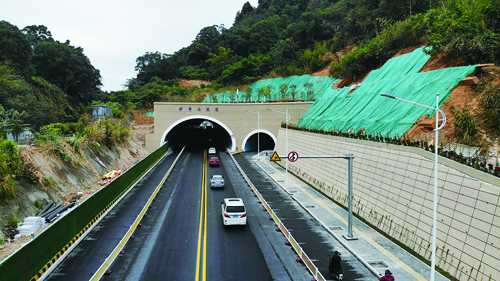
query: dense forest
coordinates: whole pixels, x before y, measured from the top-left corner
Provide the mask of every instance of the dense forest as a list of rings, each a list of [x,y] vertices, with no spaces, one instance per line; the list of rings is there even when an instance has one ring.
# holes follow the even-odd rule
[[[247,1],[236,15],[233,26],[227,28],[222,25],[207,26],[201,29],[190,45],[172,54],[146,52],[135,60],[137,76],[126,81],[127,90],[108,93],[100,90],[100,72],[92,66],[81,47],[72,46],[69,40],[59,42],[53,38],[48,28],[42,25],[19,28],[5,21],[0,21],[0,122],[7,124],[29,123],[36,130],[45,125],[57,122],[73,122],[79,119],[85,108],[96,100],[119,103],[123,108],[150,108],[154,101],[190,100],[201,101],[200,92],[212,93],[226,87],[248,84],[264,77],[280,77],[315,72],[331,65],[331,76],[354,81],[381,65],[400,50],[408,47],[425,45],[432,46],[432,53],[441,53],[451,60],[462,60],[464,64],[489,62],[498,64],[500,60],[500,1],[466,0],[408,0],[402,1],[384,0],[259,0],[258,6],[253,8]],[[194,79],[211,81],[209,85],[202,85],[202,89],[179,87],[179,79]]]
[[[257,8],[246,2],[236,15],[232,26],[215,25],[202,28],[190,45],[170,54],[148,51],[136,59],[136,76],[126,81],[126,91],[102,92],[100,71],[92,66],[82,47],[72,46],[69,40],[62,42],[55,40],[46,26],[32,25],[21,28],[0,19],[0,124],[9,126],[0,128],[0,183],[4,183],[14,175],[23,173],[15,153],[15,144],[1,139],[5,136],[4,129],[20,132],[22,124],[29,124],[41,141],[60,132],[91,135],[85,115],[88,106],[96,102],[109,104],[118,118],[129,109],[152,108],[154,101],[201,101],[208,94],[236,88],[266,77],[284,77],[292,75],[309,74],[329,67],[332,76],[343,79],[345,85],[362,77],[405,48],[426,45],[430,54],[438,54],[457,65],[500,62],[500,1],[491,0],[259,0]],[[477,87],[477,91],[487,93],[482,114],[489,129],[500,133],[500,89],[489,87]],[[208,81],[199,87],[181,87],[179,79],[192,79]],[[474,115],[460,111],[464,126],[470,125]]]

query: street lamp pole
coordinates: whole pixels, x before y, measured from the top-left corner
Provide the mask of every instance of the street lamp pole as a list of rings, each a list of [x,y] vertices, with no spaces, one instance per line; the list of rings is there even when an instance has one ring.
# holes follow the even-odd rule
[[[252,113],[259,115],[258,116],[258,147],[257,156],[260,152],[260,116],[261,118],[260,114],[260,110],[256,112],[251,111],[247,110],[245,111]]]
[[[285,153],[286,157],[288,157],[288,123],[291,118],[289,114],[288,113],[288,108],[286,108],[286,112],[283,112],[279,111],[269,108],[266,109],[268,110],[284,114],[286,115],[286,151]],[[287,158],[285,164],[286,162],[286,173],[285,184],[285,188],[288,188],[288,158]]]
[[[437,205],[438,195],[437,197],[438,189],[438,131],[444,127],[446,123],[446,116],[443,111],[439,109],[439,93],[436,94],[436,109],[425,105],[402,99],[390,95],[384,94],[380,94],[382,96],[413,104],[416,105],[434,110],[436,111],[436,119],[435,140],[434,146],[435,154],[435,167],[434,171],[435,175],[434,178],[433,215],[432,240],[431,270],[430,281],[434,281],[435,279],[436,250],[437,221]],[[439,113],[441,113],[443,119],[439,119]],[[439,121],[443,121],[440,127],[439,125]]]

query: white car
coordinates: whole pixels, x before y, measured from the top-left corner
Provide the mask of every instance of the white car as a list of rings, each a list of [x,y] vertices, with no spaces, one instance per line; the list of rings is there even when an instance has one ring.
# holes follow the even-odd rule
[[[224,225],[246,225],[246,211],[244,203],[241,198],[224,198],[224,201],[221,202],[222,220]]]
[[[216,154],[216,149],[214,147],[210,147],[208,151],[208,154]]]
[[[221,175],[214,175],[210,177],[210,187],[212,188],[217,187],[224,188],[225,184],[224,177]]]

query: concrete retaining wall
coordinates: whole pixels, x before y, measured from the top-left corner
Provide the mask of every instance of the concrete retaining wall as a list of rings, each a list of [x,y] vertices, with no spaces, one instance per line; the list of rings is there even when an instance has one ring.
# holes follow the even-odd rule
[[[434,177],[434,154],[418,148],[402,146],[289,130],[288,135],[288,151],[296,151],[299,155],[299,161],[288,164],[287,168],[332,198],[347,206],[348,164],[347,159],[300,159],[300,156],[323,155],[344,155],[351,152],[355,155],[353,173],[353,211],[380,229],[409,247],[430,261],[431,256]],[[439,157],[438,178],[438,213],[436,265],[460,280],[500,280],[500,178],[479,171],[443,157]],[[285,155],[285,129],[280,129],[276,149],[280,157]]]

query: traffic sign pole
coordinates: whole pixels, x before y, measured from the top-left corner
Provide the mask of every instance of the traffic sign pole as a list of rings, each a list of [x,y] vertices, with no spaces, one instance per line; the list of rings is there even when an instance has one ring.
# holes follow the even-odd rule
[[[357,240],[357,238],[353,237],[352,228],[353,221],[352,216],[352,203],[353,189],[352,184],[353,164],[354,154],[350,153],[342,156],[301,156],[301,158],[341,158],[348,159],[348,232],[347,236],[344,235],[343,237],[348,240]],[[289,153],[288,158],[291,162],[295,162],[298,158],[298,153],[294,151]],[[290,155],[295,155],[296,157],[295,161],[290,160]]]

